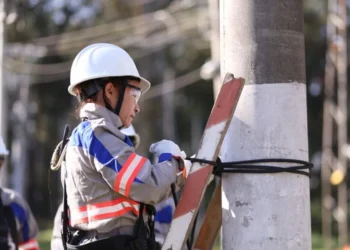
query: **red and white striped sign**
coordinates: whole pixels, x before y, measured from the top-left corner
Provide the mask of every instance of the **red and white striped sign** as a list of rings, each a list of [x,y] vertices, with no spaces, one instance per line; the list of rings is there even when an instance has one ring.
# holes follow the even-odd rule
[[[208,181],[212,172],[213,166],[207,164],[203,165],[199,163],[194,163],[186,181],[183,193],[177,206],[171,226],[165,241],[161,250],[178,250],[183,249],[187,238],[191,230],[193,222],[206,189]],[[232,74],[227,74],[211,113],[202,138],[196,158],[216,161],[224,138],[231,121],[241,93],[244,85],[244,78],[235,79]]]
[[[221,179],[220,182],[216,188],[214,193],[211,199],[205,214],[205,216],[197,237],[193,246],[193,249],[200,250],[209,250],[213,249],[216,239],[221,227],[222,222],[221,191],[222,193],[221,184]]]

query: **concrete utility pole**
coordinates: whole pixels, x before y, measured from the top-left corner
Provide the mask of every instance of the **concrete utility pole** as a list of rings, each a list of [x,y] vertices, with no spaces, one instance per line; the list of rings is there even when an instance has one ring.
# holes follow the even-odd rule
[[[308,161],[308,147],[306,101],[303,19],[303,7],[302,0],[267,0],[263,1],[247,0],[221,0],[220,5],[221,15],[220,19],[221,29],[221,75],[231,71],[236,77],[246,78],[246,84],[221,151],[222,161],[245,160],[268,158],[296,159]],[[268,249],[273,250],[311,250],[311,234],[309,180],[306,176],[288,173],[268,174],[228,174],[223,175],[222,207],[223,217],[222,243],[223,249],[252,250]],[[284,167],[280,162],[272,164]]]
[[[18,192],[26,198],[27,197],[28,177],[27,179],[29,161],[28,148],[29,137],[28,134],[28,126],[29,118],[28,120],[29,111],[30,83],[30,79],[26,76],[27,80],[20,83],[19,94],[19,99],[14,105],[14,111],[16,119],[16,123],[13,128],[14,132],[14,136],[11,151],[11,159],[13,168],[12,181],[14,190]]]
[[[347,176],[347,157],[343,151],[346,147],[347,143],[347,94],[347,5],[346,0],[338,0],[337,14],[341,21],[338,25],[338,29],[337,60],[336,64],[337,70],[338,87],[337,91],[339,111],[340,116],[338,120],[338,132],[337,136],[339,153],[338,154],[338,162],[339,166],[343,171],[345,176]],[[340,246],[342,246],[347,243],[348,237],[348,224],[347,215],[348,211],[347,206],[348,198],[347,183],[346,179],[338,186],[338,214],[337,218],[338,224],[338,231],[339,233],[338,238]]]
[[[3,58],[4,40],[4,36],[5,30],[4,26],[5,12],[4,0],[0,0],[0,66],[0,115],[0,135],[4,136],[5,128],[4,123],[5,125],[4,119],[3,121],[4,115],[4,108],[5,104],[4,99],[5,94],[4,91],[5,87],[3,81]]]
[[[337,224],[338,240],[339,246],[344,246],[348,241],[347,206],[348,195],[346,178],[347,172],[347,158],[346,154],[347,142],[347,43],[347,34],[346,30],[347,26],[347,8],[345,0],[328,0],[327,33],[327,42],[328,46],[326,56],[325,81],[325,88],[324,92],[325,96],[323,115],[323,136],[322,167],[322,229],[324,245],[325,250],[333,249],[331,238],[332,234],[332,222],[333,214]],[[333,196],[332,188],[331,184],[337,187],[337,197]],[[333,130],[337,130],[337,140],[333,138]],[[337,147],[333,143],[337,141]]]
[[[162,108],[163,106],[162,112],[163,110],[162,123],[163,137],[172,140],[176,139],[175,138],[175,115],[174,98],[175,96],[173,91],[175,82],[174,81],[174,76],[175,78],[174,71],[171,69],[166,69],[165,72],[164,76],[164,80],[162,84],[162,89],[163,93],[162,98]],[[171,91],[168,94],[167,91]]]
[[[0,0],[0,136],[2,136],[4,140],[6,145],[7,145],[6,136],[7,127],[6,108],[6,104],[5,85],[3,79],[3,60],[4,62],[3,53],[4,48],[5,32],[5,19],[6,15],[5,10],[5,2],[4,0]],[[6,165],[5,167],[0,173],[0,184],[5,186],[6,184],[7,186],[7,170]]]
[[[332,208],[334,201],[332,197],[332,190],[330,180],[332,166],[335,156],[333,153],[333,124],[332,107],[335,107],[334,98],[335,73],[336,51],[335,41],[336,33],[336,28],[330,19],[331,14],[336,13],[337,0],[328,0],[327,34],[327,46],[325,74],[324,102],[323,109],[323,124],[322,147],[322,165],[321,172],[322,194],[322,225],[323,247],[326,250],[332,250]]]

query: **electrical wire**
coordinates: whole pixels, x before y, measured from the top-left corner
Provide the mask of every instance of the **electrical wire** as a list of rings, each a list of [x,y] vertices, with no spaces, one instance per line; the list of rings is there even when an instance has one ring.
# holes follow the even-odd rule
[[[32,40],[32,43],[26,44],[22,44],[22,47],[32,46],[36,46],[42,50],[44,49],[46,52],[44,56],[63,55],[72,54],[89,44],[96,42],[103,42],[114,41],[117,37],[122,38],[125,32],[129,32],[132,30],[136,31],[134,36],[143,36],[144,38],[146,32],[137,32],[140,30],[144,30],[149,31],[156,28],[163,22],[168,29],[172,25],[176,25],[176,20],[187,20],[192,19],[193,25],[195,24],[199,16],[205,16],[206,12],[204,7],[193,7],[185,9],[182,9],[178,7],[174,8],[169,8],[138,16],[109,23],[110,26],[105,26],[108,24],[103,24],[79,30],[80,31],[72,31],[56,35],[36,39]],[[31,53],[29,57],[42,57],[42,53],[37,54]],[[14,44],[8,43],[9,47],[13,46],[20,47],[19,43]],[[173,26],[174,30],[179,27]],[[194,15],[192,12],[196,10]]]
[[[169,89],[163,89],[163,84],[160,84],[152,87],[140,100],[145,101],[147,101],[174,91],[178,90],[195,83],[199,81],[201,79],[200,76],[200,68],[197,69],[192,71],[165,83],[165,84],[169,84],[169,83],[174,85],[173,88]]]
[[[21,61],[15,60],[7,56],[5,61],[4,59],[4,68],[11,72],[20,74],[39,75],[47,76],[48,75],[55,75],[63,73],[68,73],[73,60],[70,60],[65,62],[49,64],[40,64],[26,63]],[[189,37],[185,34],[193,35],[193,29],[196,27],[187,24],[186,30],[183,30],[182,36],[179,36],[178,31],[169,32],[167,31],[158,34],[152,35],[149,39],[148,37],[147,43],[143,43],[139,42],[134,44],[140,45],[138,46],[145,50],[151,50],[134,57],[134,61],[138,59],[159,50],[166,45],[177,41],[183,37]],[[129,42],[126,37],[124,40],[118,42],[117,44],[122,47]]]
[[[75,31],[71,31],[63,33],[56,35],[34,39],[32,41],[33,44],[40,46],[56,46],[58,42],[61,44],[67,44],[76,42],[82,40],[90,40],[95,38],[113,34],[117,31],[126,31],[133,27],[139,30],[140,28],[153,25],[152,22],[156,22],[160,20],[156,17],[159,15],[159,12],[165,12],[169,15],[174,17],[174,19],[181,19],[182,15],[187,15],[192,12],[196,8],[192,7],[187,9],[182,9],[178,7],[175,9],[168,8],[166,9],[160,10],[149,13],[143,14],[133,17],[127,19],[119,20],[82,29]]]

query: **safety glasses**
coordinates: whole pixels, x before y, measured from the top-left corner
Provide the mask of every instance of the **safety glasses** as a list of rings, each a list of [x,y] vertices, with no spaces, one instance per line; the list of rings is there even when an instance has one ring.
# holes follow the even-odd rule
[[[130,84],[125,84],[132,89],[130,90],[129,94],[135,98],[136,103],[138,102],[142,94],[141,88],[135,86]]]

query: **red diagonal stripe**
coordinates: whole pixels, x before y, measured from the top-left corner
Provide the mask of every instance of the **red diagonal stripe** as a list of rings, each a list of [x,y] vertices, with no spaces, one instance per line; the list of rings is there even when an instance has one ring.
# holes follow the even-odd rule
[[[129,157],[125,163],[122,167],[121,171],[118,173],[115,181],[114,188],[116,192],[120,192],[120,183],[122,179],[122,178],[126,171],[128,167],[134,159],[136,156],[135,152],[134,154],[133,152]]]
[[[128,197],[130,192],[131,186],[134,180],[139,172],[146,161],[147,159],[143,157],[142,157],[139,162],[137,166],[133,172],[128,180],[126,185],[125,196],[127,196]]]
[[[232,78],[231,80],[223,84],[221,88],[220,92],[217,98],[211,113],[210,117],[206,126],[206,129],[214,125],[229,119],[235,109],[244,84],[244,79],[240,78],[236,79],[237,78]]]
[[[133,207],[131,206],[129,207],[124,207],[123,209],[116,211],[113,212],[100,214],[89,217],[85,217],[78,219],[74,220],[73,223],[76,224],[87,223],[98,220],[106,219],[114,217],[119,217],[129,212],[133,212],[137,217],[139,215],[139,211]]]
[[[174,218],[176,218],[185,214],[198,207],[200,203],[203,191],[204,191],[207,184],[207,180],[208,176],[212,173],[213,167],[210,165],[206,165],[206,166],[190,174],[187,179],[181,199],[175,211]]]

